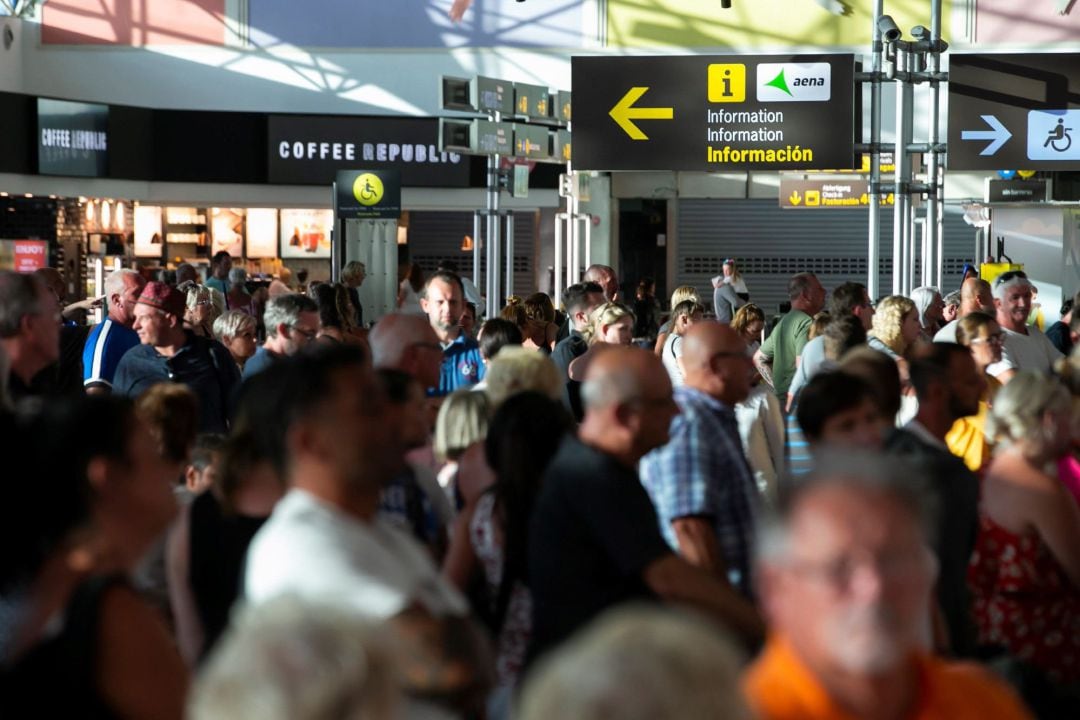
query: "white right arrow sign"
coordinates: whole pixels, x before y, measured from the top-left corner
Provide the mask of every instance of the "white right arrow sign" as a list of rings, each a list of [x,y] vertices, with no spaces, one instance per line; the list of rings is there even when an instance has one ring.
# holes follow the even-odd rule
[[[992,140],[979,154],[983,156],[992,156],[1012,137],[1012,133],[993,115],[981,115],[982,119],[992,130],[962,130],[961,135],[961,140],[980,141]]]

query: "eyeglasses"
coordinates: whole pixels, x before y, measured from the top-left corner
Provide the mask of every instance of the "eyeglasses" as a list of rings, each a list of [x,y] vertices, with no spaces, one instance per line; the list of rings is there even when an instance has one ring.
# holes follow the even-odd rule
[[[303,336],[306,340],[312,340],[316,338],[318,331],[304,328],[294,325],[290,328],[296,331]]]
[[[927,571],[932,562],[926,552],[897,552],[893,551],[877,556],[870,553],[859,553],[854,556],[844,556],[821,562],[795,561],[788,566],[792,571],[806,578],[822,583],[834,591],[845,591],[850,589],[857,570],[872,567],[883,581],[890,582],[907,580]]]
[[[1015,279],[1019,278],[1025,280],[1029,279],[1024,271],[1015,270],[1017,271],[1008,271],[998,276],[994,281],[994,287],[998,287]]]
[[[1003,332],[990,333],[986,338],[975,338],[971,340],[971,344],[980,344],[987,343],[1000,344],[1004,342],[1005,338],[1005,333]]]

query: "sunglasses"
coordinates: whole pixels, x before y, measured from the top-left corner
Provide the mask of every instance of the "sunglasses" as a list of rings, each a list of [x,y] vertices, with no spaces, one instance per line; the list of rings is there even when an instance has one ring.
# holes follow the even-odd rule
[[[997,287],[1018,278],[1020,279],[1027,280],[1028,278],[1025,272],[1016,270],[1018,271],[1008,271],[998,276],[994,281],[994,286]]]

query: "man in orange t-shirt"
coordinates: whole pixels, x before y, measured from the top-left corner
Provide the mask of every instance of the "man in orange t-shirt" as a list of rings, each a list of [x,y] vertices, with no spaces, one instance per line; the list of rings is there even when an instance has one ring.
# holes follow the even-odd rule
[[[819,458],[815,474],[797,489],[760,538],[758,567],[759,595],[773,635],[743,678],[743,688],[756,716],[764,720],[878,718],[885,720],[945,718],[1011,719],[1031,717],[1007,687],[977,665],[947,662],[929,655],[931,594],[937,567],[922,531],[928,525],[918,496],[900,475],[904,469],[872,456],[848,456],[841,458]]]

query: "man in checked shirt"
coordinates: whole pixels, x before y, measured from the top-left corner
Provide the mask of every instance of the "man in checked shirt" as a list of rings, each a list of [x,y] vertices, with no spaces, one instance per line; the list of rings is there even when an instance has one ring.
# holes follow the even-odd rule
[[[694,324],[685,336],[683,347],[685,385],[675,389],[674,398],[681,411],[672,421],[669,442],[646,455],[639,464],[640,477],[656,508],[662,532],[671,547],[688,561],[725,578],[748,598],[751,594],[750,565],[757,489],[741,443],[733,407],[748,396],[751,364],[743,339],[727,325],[711,322]]]

